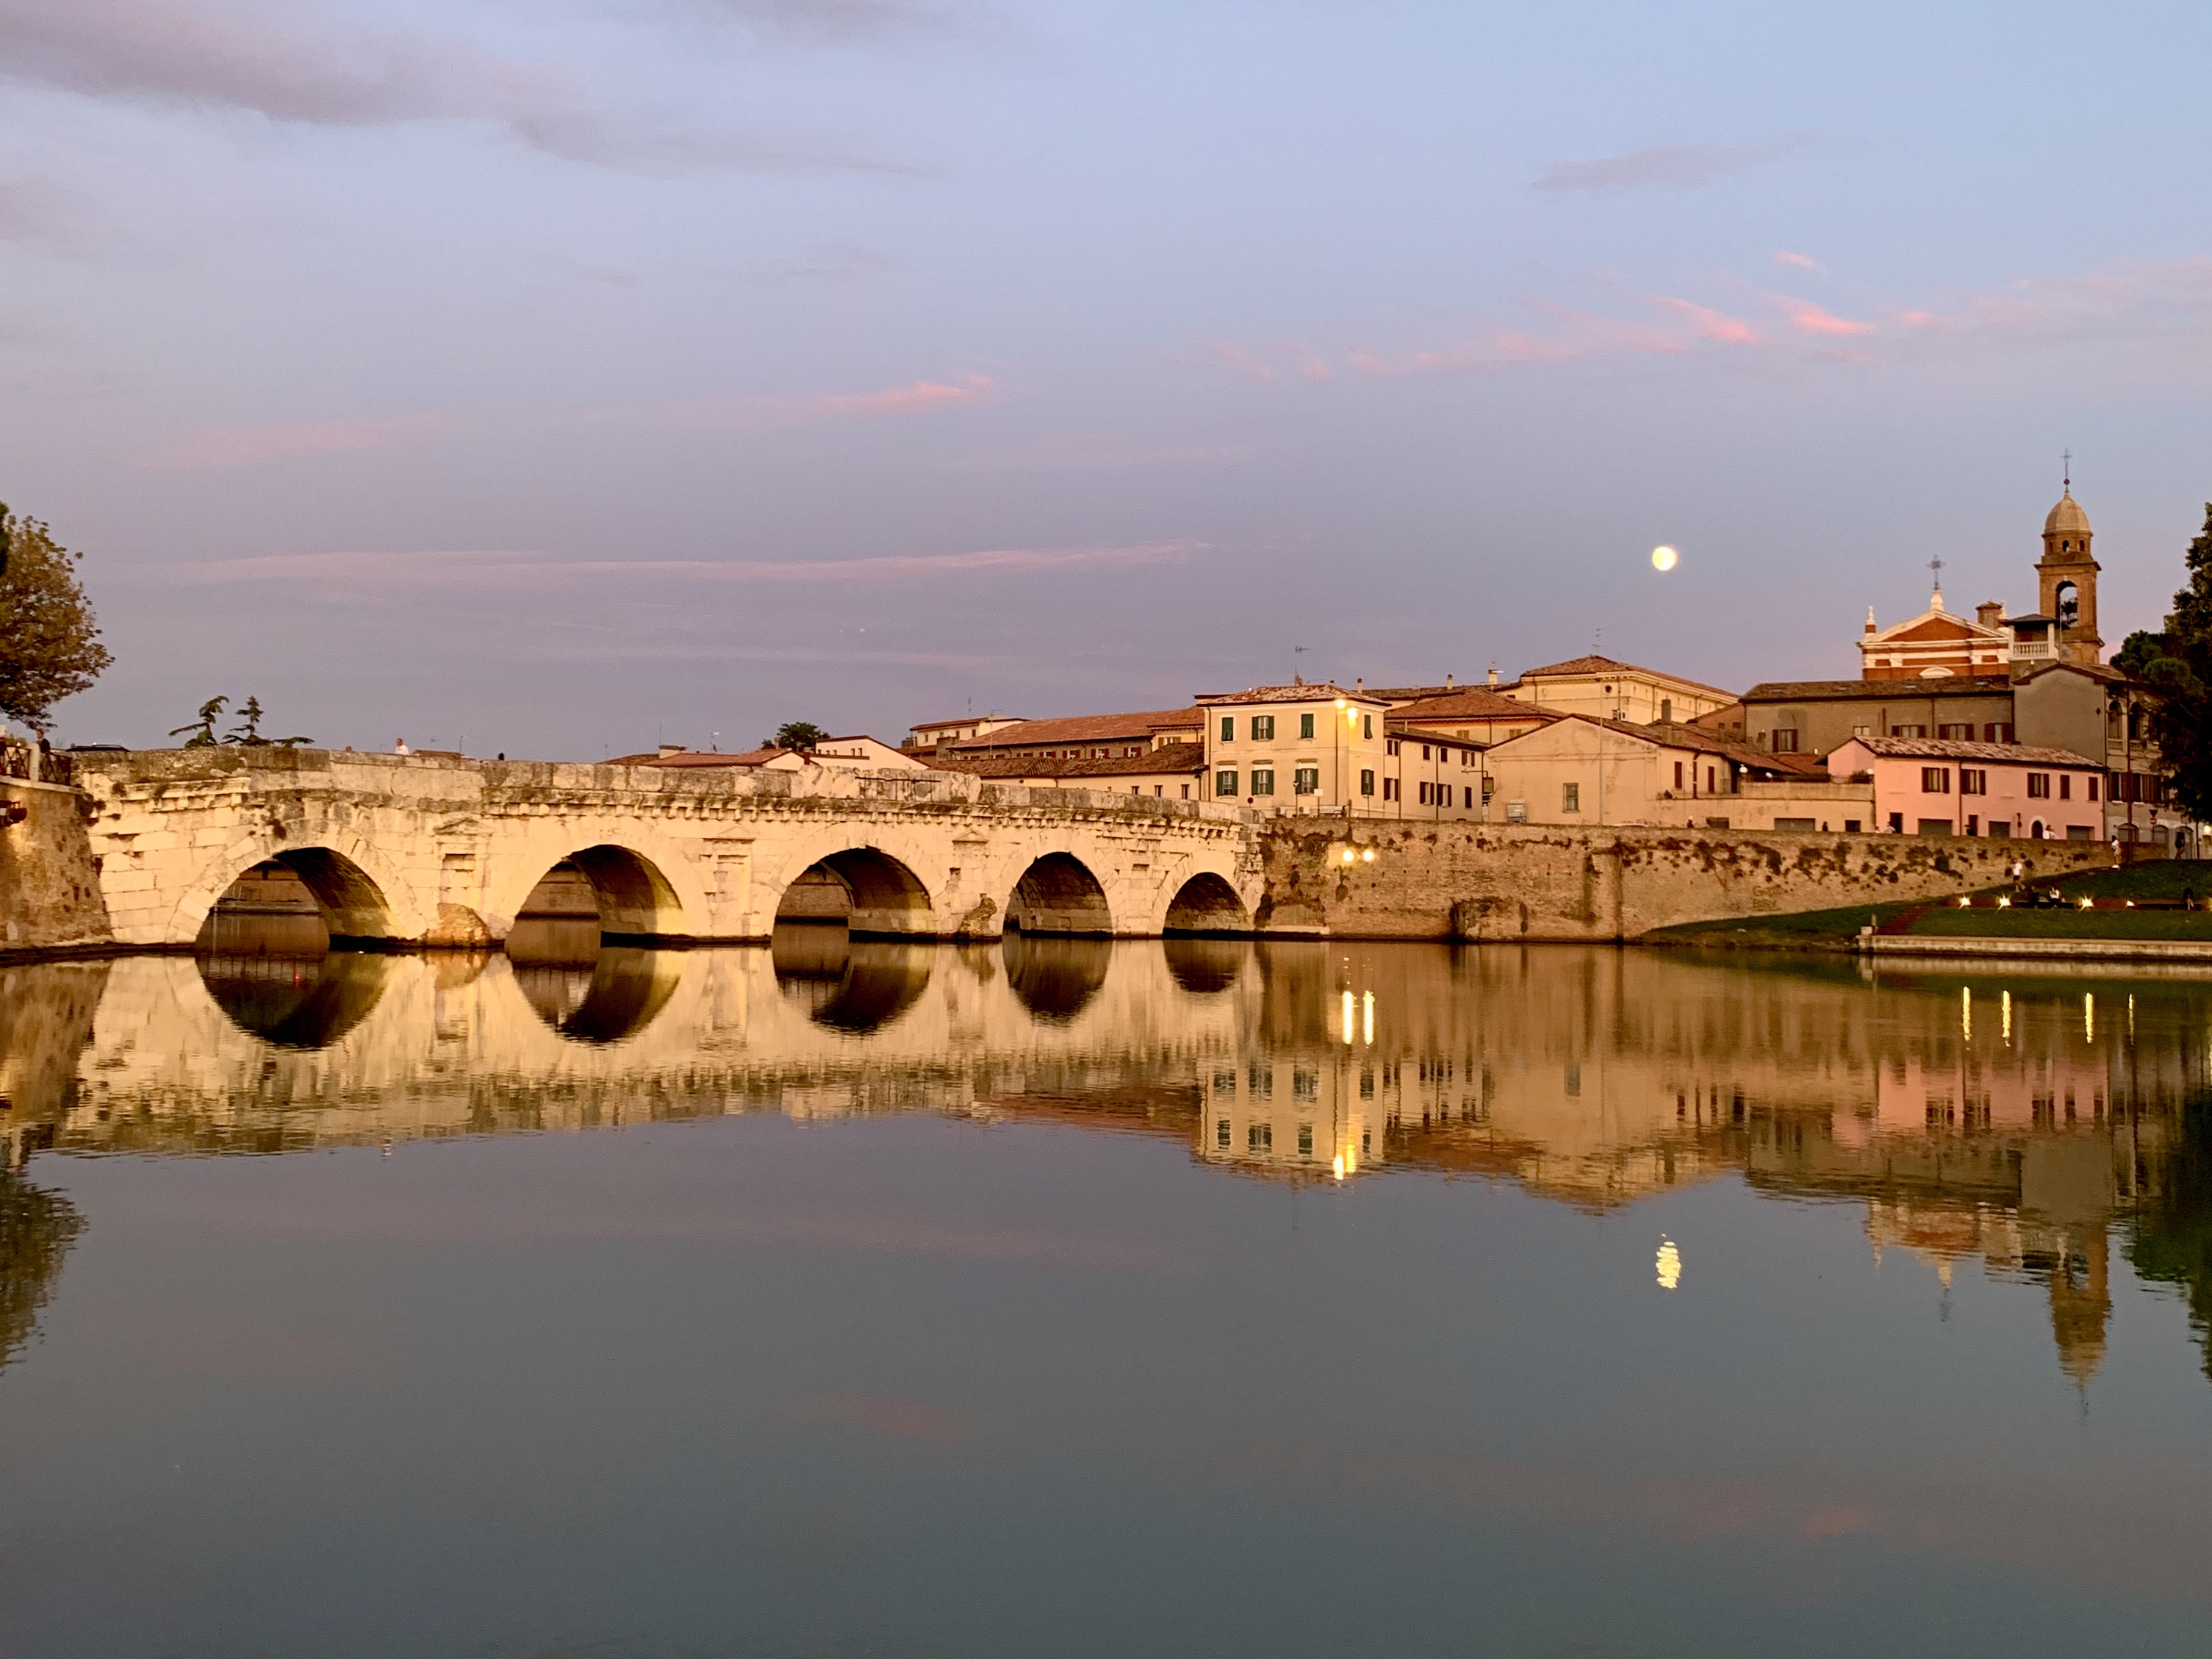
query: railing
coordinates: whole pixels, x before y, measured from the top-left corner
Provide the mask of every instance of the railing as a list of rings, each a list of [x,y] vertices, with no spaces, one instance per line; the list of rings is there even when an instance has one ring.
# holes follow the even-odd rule
[[[0,738],[0,775],[30,781],[67,785],[73,781],[73,768],[67,755],[18,738]]]

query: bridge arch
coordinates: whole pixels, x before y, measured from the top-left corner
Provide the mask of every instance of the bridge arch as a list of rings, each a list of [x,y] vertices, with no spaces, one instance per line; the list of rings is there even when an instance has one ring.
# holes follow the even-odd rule
[[[198,939],[214,908],[240,878],[263,864],[277,864],[295,876],[314,898],[332,945],[372,940],[382,942],[416,939],[429,931],[432,917],[424,914],[403,875],[386,864],[371,847],[355,840],[341,847],[317,839],[295,844],[274,825],[232,846],[180,899],[172,916],[164,944],[191,945]]]
[[[1252,915],[1230,881],[1217,871],[1201,870],[1190,876],[1173,890],[1160,928],[1164,934],[1215,936],[1252,933]]]
[[[498,906],[511,921],[596,922],[601,943],[653,940],[686,936],[690,910],[662,862],[625,843],[607,841],[570,850],[542,863],[520,856],[513,861],[519,878],[529,883],[520,892],[505,895],[512,908]]]
[[[823,853],[801,866],[775,896],[772,925],[817,922],[842,923],[852,939],[934,938],[940,931],[931,892],[910,864],[880,846],[853,843]]]
[[[1111,907],[1103,884],[1085,863],[1070,853],[1052,851],[1033,860],[1016,884],[1006,906],[1006,927],[1026,933],[1110,937],[1115,931]]]

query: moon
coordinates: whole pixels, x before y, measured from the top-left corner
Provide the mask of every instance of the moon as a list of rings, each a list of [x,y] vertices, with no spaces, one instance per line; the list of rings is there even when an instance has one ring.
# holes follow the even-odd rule
[[[1675,568],[1679,557],[1676,549],[1668,545],[1659,545],[1653,550],[1650,557],[1652,565],[1656,570],[1662,573],[1669,571]]]

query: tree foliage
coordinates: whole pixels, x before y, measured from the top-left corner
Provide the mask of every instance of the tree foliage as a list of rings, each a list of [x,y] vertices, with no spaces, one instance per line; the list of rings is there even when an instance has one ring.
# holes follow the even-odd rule
[[[257,696],[250,696],[237,710],[240,723],[218,738],[216,726],[230,701],[226,696],[210,698],[200,707],[194,722],[171,730],[169,736],[185,738],[184,748],[195,748],[222,745],[296,747],[309,744],[312,739],[298,736],[274,738],[263,735],[258,728],[264,714]]]
[[[2191,816],[2201,821],[2212,817],[2212,503],[2207,503],[2205,525],[2185,555],[2189,583],[2176,594],[2163,634],[2130,634],[2116,656],[2114,665],[2151,685],[2154,693],[2149,707],[2149,734],[2170,774],[2173,793]]]
[[[832,734],[811,721],[792,721],[780,726],[772,738],[764,740],[763,747],[771,746],[801,751],[810,751]]]
[[[52,705],[88,688],[113,659],[100,642],[95,617],[76,574],[81,556],[56,544],[46,523],[11,514],[0,503],[0,537],[8,547],[4,574],[0,576],[0,713],[43,732],[48,728]]]

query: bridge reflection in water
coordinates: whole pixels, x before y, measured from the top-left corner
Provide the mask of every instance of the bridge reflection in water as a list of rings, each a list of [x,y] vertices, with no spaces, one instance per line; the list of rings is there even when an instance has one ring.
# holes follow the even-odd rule
[[[2212,1307],[2212,1135],[2205,1071],[2212,984],[2177,976],[2099,980],[2028,971],[1866,975],[1838,962],[1711,963],[1668,952],[1024,937],[972,947],[851,939],[843,927],[781,927],[771,947],[676,952],[600,946],[596,923],[550,917],[496,953],[270,955],[253,951],[15,968],[0,973],[0,1086],[10,1170],[36,1152],[257,1152],[771,1111],[810,1119],[917,1110],[1125,1130],[1176,1145],[1206,1167],[1289,1183],[1356,1181],[1395,1168],[1500,1182],[1592,1212],[1725,1175],[1772,1195],[1857,1206],[1871,1250],[1925,1257],[1945,1281],[1963,1265],[2038,1284],[2047,1295],[2060,1363],[2084,1382],[2101,1362],[2118,1249],[2140,1277],[2179,1286],[2200,1324]],[[31,1317],[75,1224],[15,1175],[0,1200],[0,1344]]]

